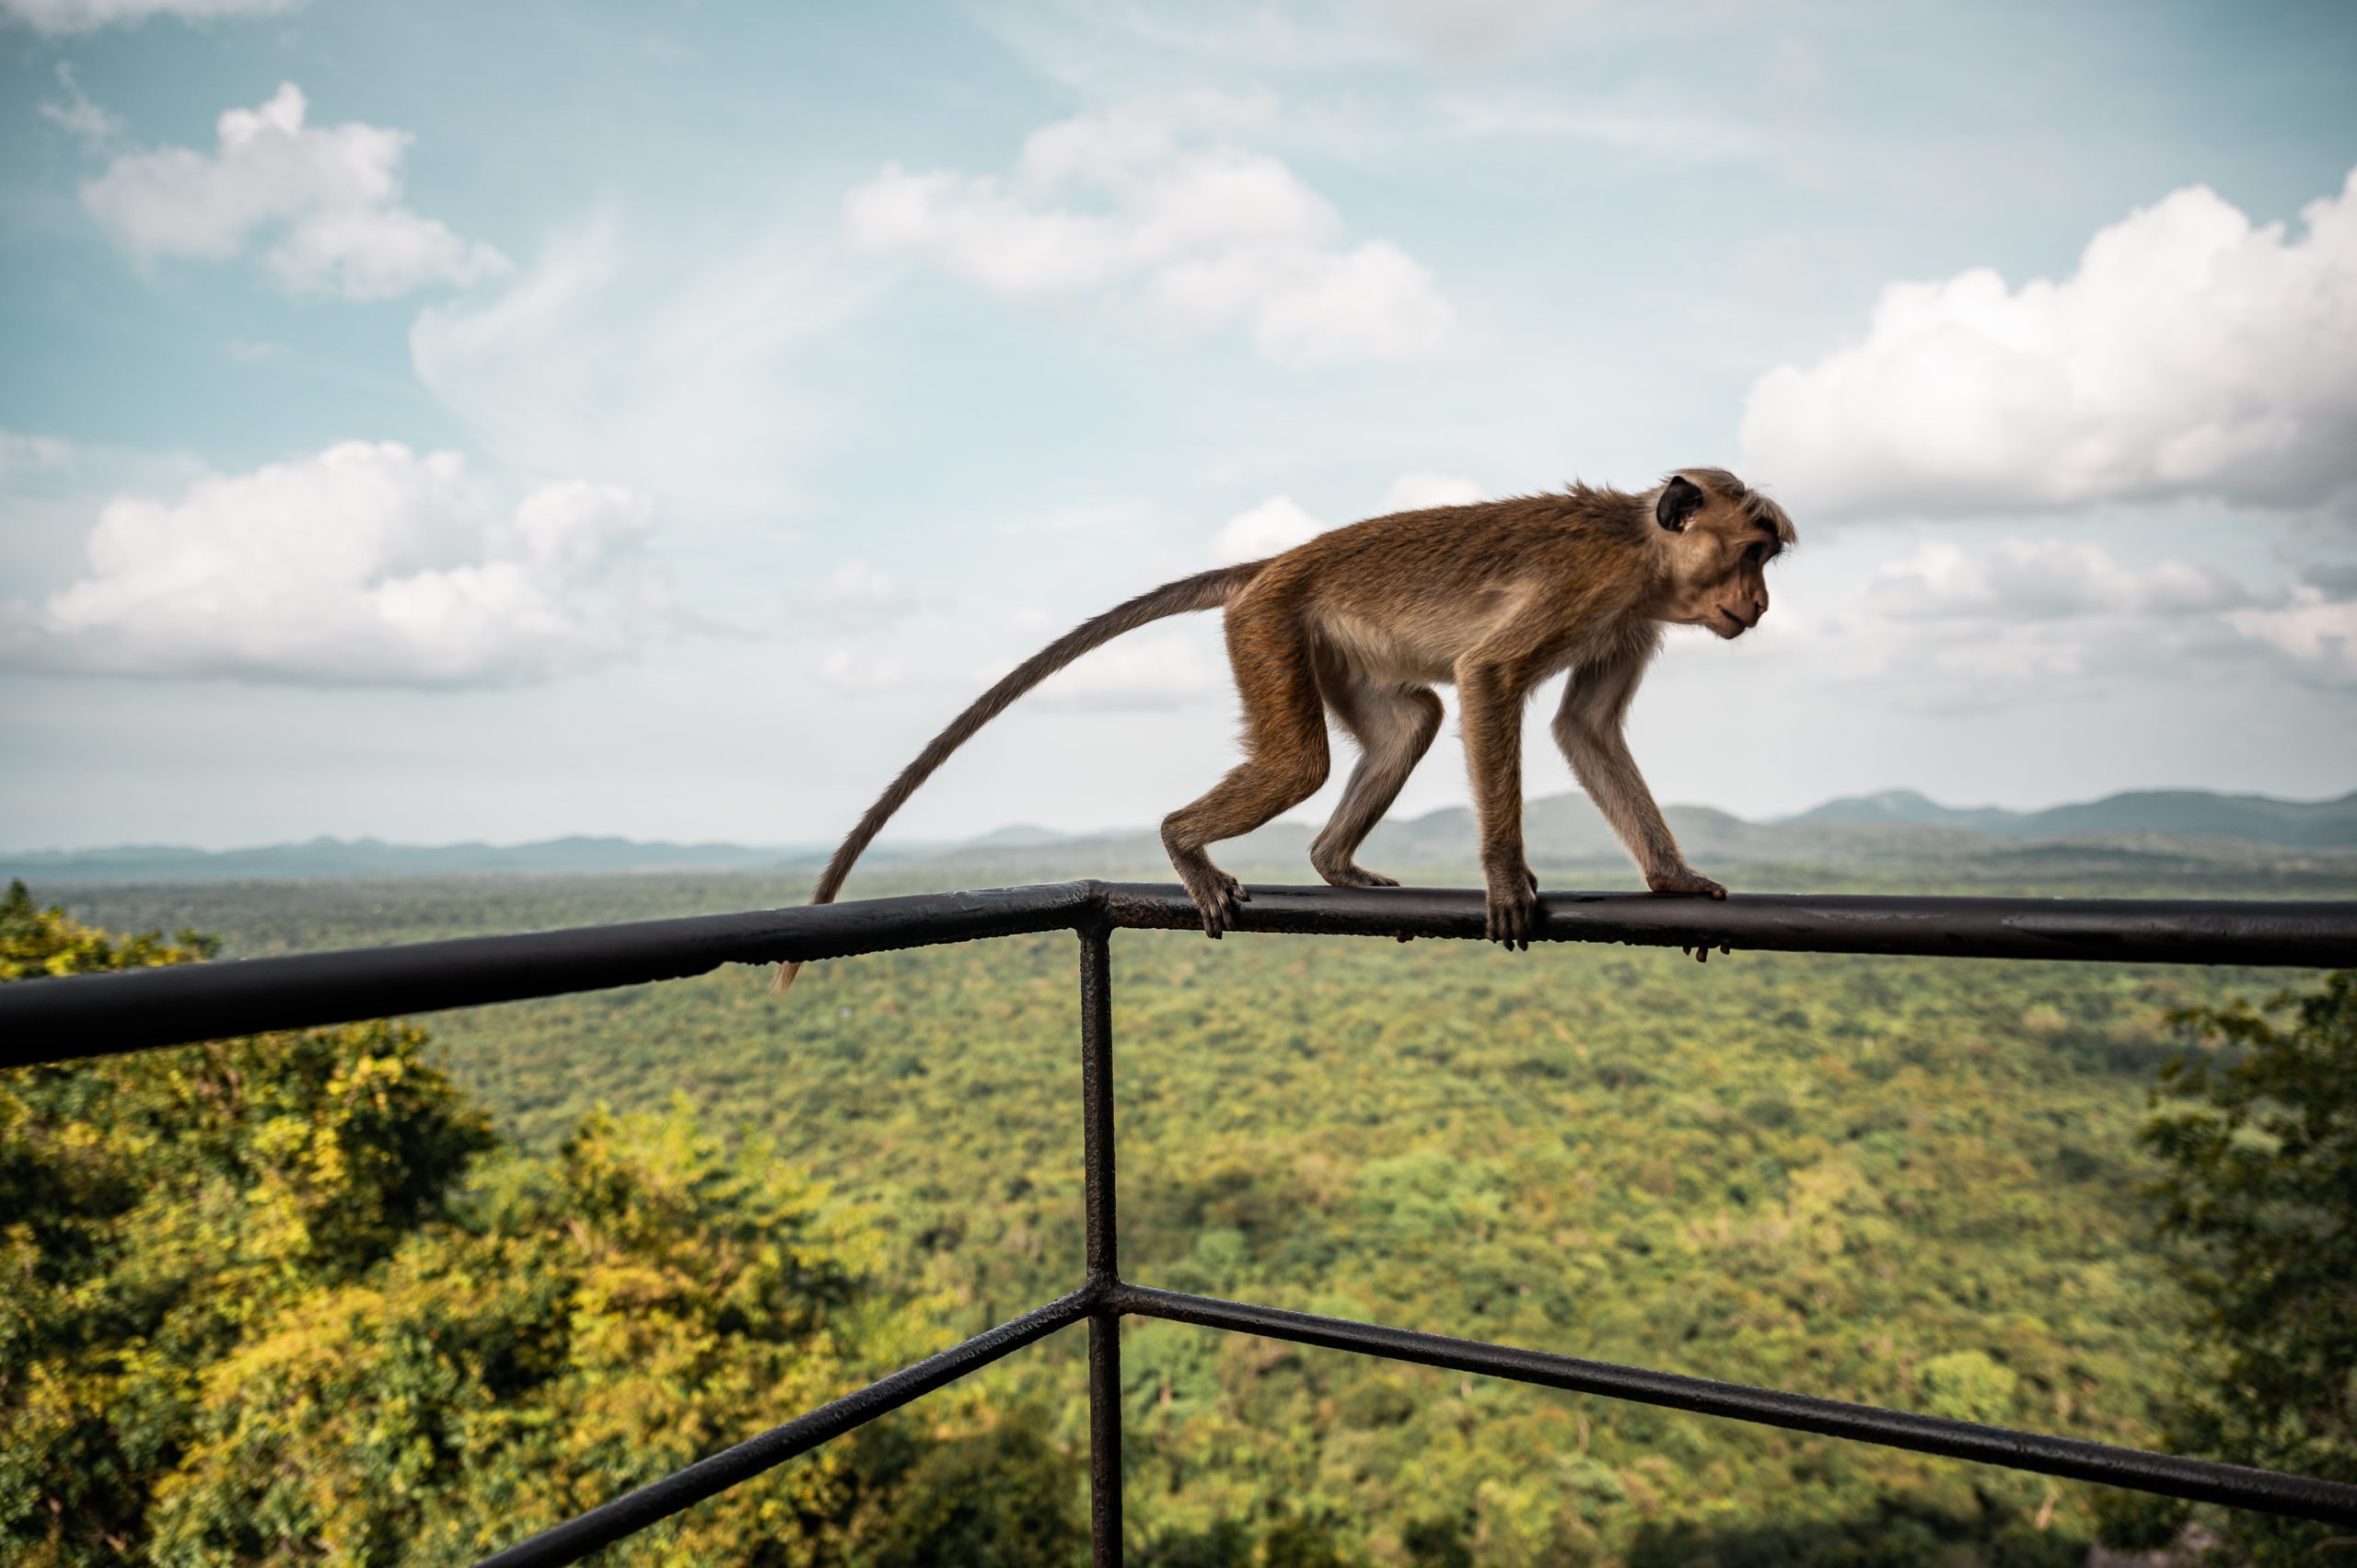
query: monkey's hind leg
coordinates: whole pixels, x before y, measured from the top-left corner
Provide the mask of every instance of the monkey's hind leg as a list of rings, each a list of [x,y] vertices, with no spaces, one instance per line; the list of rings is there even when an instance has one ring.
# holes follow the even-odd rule
[[[1389,808],[1411,772],[1427,752],[1441,726],[1444,710],[1439,697],[1428,688],[1373,685],[1338,661],[1329,659],[1318,668],[1320,688],[1334,716],[1353,738],[1362,753],[1333,816],[1310,847],[1310,861],[1323,880],[1337,887],[1376,888],[1399,886],[1398,880],[1357,865],[1354,855],[1369,832]]]
[[[1216,939],[1234,926],[1246,894],[1237,880],[1214,865],[1204,846],[1251,831],[1316,792],[1328,776],[1329,759],[1323,709],[1302,632],[1291,616],[1281,609],[1246,604],[1230,608],[1227,629],[1228,650],[1243,707],[1245,759],[1203,796],[1165,818],[1161,836],[1173,865],[1201,914],[1206,935]]]

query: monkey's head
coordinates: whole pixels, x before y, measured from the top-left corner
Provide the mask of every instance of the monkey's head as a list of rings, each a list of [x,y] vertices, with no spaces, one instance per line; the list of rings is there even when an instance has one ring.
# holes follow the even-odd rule
[[[1798,538],[1783,508],[1722,469],[1688,469],[1673,474],[1649,497],[1667,580],[1652,618],[1671,623],[1704,625],[1730,641],[1759,623],[1770,607],[1765,565]]]

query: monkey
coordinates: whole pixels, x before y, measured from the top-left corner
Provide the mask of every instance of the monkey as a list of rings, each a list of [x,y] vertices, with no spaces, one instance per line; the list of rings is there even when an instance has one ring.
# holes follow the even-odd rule
[[[1329,885],[1396,888],[1398,881],[1359,865],[1355,854],[1435,738],[1444,714],[1434,686],[1454,684],[1478,822],[1487,941],[1527,950],[1536,923],[1538,879],[1526,861],[1522,815],[1521,716],[1536,687],[1558,673],[1569,675],[1550,731],[1579,781],[1657,894],[1725,897],[1725,888],[1688,865],[1629,750],[1622,730],[1633,696],[1668,624],[1700,625],[1731,642],[1758,625],[1770,606],[1764,567],[1798,539],[1784,508],[1723,469],[1689,468],[1638,494],[1573,482],[1561,492],[1391,514],[1340,528],[1268,559],[1211,570],[1147,591],[1068,632],[999,680],[920,751],[843,840],[821,875],[811,902],[832,902],[857,858],[897,809],[958,748],[1023,693],[1098,645],[1163,617],[1223,608],[1226,647],[1243,709],[1244,759],[1208,792],[1164,819],[1160,838],[1209,938],[1236,927],[1247,890],[1209,858],[1208,846],[1249,832],[1310,796],[1329,776],[1329,716],[1354,741],[1359,755],[1338,807],[1309,849],[1311,866]],[[779,965],[773,988],[784,990],[799,965]]]

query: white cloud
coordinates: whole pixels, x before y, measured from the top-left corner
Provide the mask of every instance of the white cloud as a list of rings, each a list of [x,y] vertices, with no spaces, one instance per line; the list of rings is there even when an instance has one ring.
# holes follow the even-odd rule
[[[2304,569],[2300,576],[2303,583],[2320,591],[2324,597],[2334,599],[2357,598],[2357,562],[2325,562],[2313,563]]]
[[[912,683],[906,663],[895,658],[867,658],[841,648],[830,651],[815,671],[819,684],[825,690],[842,696],[866,696],[903,690]]]
[[[1797,659],[1872,706],[1926,713],[2021,711],[2047,703],[2087,698],[2119,677],[2131,679],[2183,654],[2196,622],[2165,622],[2156,629],[2117,618],[2085,617],[2026,621],[1900,612],[1869,596],[1847,615],[1834,615],[1803,628],[1786,622],[1782,642],[1771,645],[1788,660]],[[1776,611],[1762,625],[1763,635],[1779,621]],[[2233,644],[2231,633],[2211,639]]]
[[[1210,552],[1216,564],[1232,564],[1262,559],[1288,550],[1326,530],[1326,526],[1290,498],[1278,494],[1230,518],[1214,536],[1210,544]]]
[[[1753,386],[1741,428],[1747,475],[1778,482],[1789,501],[1811,510],[1887,515],[2060,507],[2113,499],[2201,494],[2267,505],[2308,504],[2357,479],[2357,170],[2340,191],[2304,208],[2305,235],[2293,239],[2282,224],[2258,225],[2205,186],[2183,188],[2095,235],[2071,277],[2010,288],[1995,272],[1980,268],[1939,283],[1889,285],[1873,309],[1864,338],[1805,366],[1779,366]]]
[[[1197,127],[1233,125],[1257,112],[1249,100],[1199,99],[1175,108],[1133,107],[1086,113],[1033,133],[1009,178],[906,170],[893,164],[846,197],[843,217],[853,244],[867,251],[911,255],[995,293],[1015,297],[1075,295],[1133,285],[1149,314],[1167,331],[1195,336],[1243,324],[1264,356],[1286,365],[1433,357],[1457,339],[1456,317],[1425,269],[1393,243],[1376,239],[1345,248],[1334,208],[1277,159],[1202,136]]]
[[[290,82],[257,110],[230,110],[219,117],[215,154],[177,146],[124,155],[81,189],[84,206],[101,226],[143,261],[167,256],[225,260],[239,255],[261,231],[277,233],[263,260],[272,273],[285,288],[366,299],[389,298],[434,284],[471,285],[509,271],[506,258],[487,245],[463,240],[445,226],[402,206],[400,166],[411,134],[354,122],[332,127],[308,126],[306,97]]]
[[[44,33],[57,34],[90,31],[113,24],[135,24],[156,17],[170,17],[192,22],[242,17],[280,14],[297,8],[304,0],[0,0],[0,15]]]
[[[126,495],[106,504],[86,542],[87,575],[41,601],[0,604],[0,664],[62,674],[227,678],[292,685],[449,687],[507,683],[555,676],[625,651],[646,613],[659,607],[660,588],[623,581],[616,567],[651,520],[648,502],[624,490],[575,481],[545,485],[511,508],[497,505],[454,452],[417,456],[400,444],[345,443],[307,459],[193,482],[175,503]]]
[[[64,103],[45,101],[38,105],[41,115],[77,137],[94,143],[107,141],[123,131],[122,119],[91,101],[81,87],[69,63],[62,61],[55,65],[55,75],[68,96]]]
[[[93,521],[110,497],[129,494],[168,494],[185,488],[209,471],[200,460],[187,452],[70,441],[52,436],[0,429],[0,602],[35,587],[72,580],[84,567],[83,543]]]
[[[2282,673],[2322,687],[2357,684],[2357,607],[2335,589],[2329,570],[2287,588],[2254,589],[2214,569],[2170,560],[2133,567],[2084,540],[2008,538],[1964,548],[1942,540],[1921,544],[1909,557],[1875,571],[1844,610],[1827,613],[1775,640],[1844,683],[1867,689],[1891,706],[1937,712],[1986,711],[2093,698],[2142,686],[2162,670],[2174,681],[2205,679],[2256,687]],[[1761,634],[1777,627],[1780,616],[1771,615]]]
[[[72,445],[62,438],[20,433],[0,428],[0,487],[5,487],[9,481],[24,474],[56,471],[70,465],[75,453]]]
[[[2357,687],[2357,600],[2331,598],[2320,588],[2304,584],[2293,590],[2290,603],[2279,608],[2245,610],[2229,616],[2230,622],[2246,636],[2269,645],[2286,657],[2298,673],[2327,685]]]
[[[880,621],[904,614],[914,608],[914,598],[901,584],[861,561],[849,561],[807,590],[801,597],[802,609],[816,620],[836,624],[853,624]]]
[[[2165,616],[2210,613],[2247,605],[2252,598],[2242,587],[2214,569],[2166,560],[2141,572],[2121,565],[2098,545],[2057,540],[2008,538],[1970,551],[1945,541],[1925,542],[1910,560],[1880,571],[1868,591],[1869,600],[1885,614],[1942,618],[1981,618],[2010,621],[2051,620],[2090,615]]]
[[[1408,471],[1398,476],[1387,490],[1376,515],[1472,504],[1484,498],[1481,486],[1471,478],[1424,471]]]
[[[1157,709],[1179,706],[1206,693],[1214,686],[1215,670],[1198,640],[1183,632],[1135,633],[1096,650],[1043,682],[1036,691],[1038,700],[1048,706],[1089,711]],[[993,680],[1004,671],[993,672]]]

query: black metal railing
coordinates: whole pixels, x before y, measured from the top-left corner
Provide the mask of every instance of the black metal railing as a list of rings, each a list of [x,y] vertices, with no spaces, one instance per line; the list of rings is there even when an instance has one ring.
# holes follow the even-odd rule
[[[1114,1190],[1110,934],[1115,928],[1191,929],[1198,917],[1176,887],[1073,882],[73,977],[0,986],[0,1066],[61,1061],[229,1036],[629,985],[707,972],[724,963],[807,960],[1067,928],[1080,935],[1086,1273],[1078,1289],[873,1384],[487,1558],[501,1568],[570,1563],[1060,1330],[1088,1323],[1093,1562],[1117,1564],[1122,1556],[1119,1318],[1158,1318],[2280,1515],[2357,1526],[2356,1485],[1207,1297],[1132,1283],[1120,1277]],[[2357,966],[2357,902],[1736,896],[1721,901],[1618,894],[1544,894],[1537,939],[1834,953],[2331,968]],[[1252,887],[1240,932],[1479,938],[1484,906],[1479,891]]]

